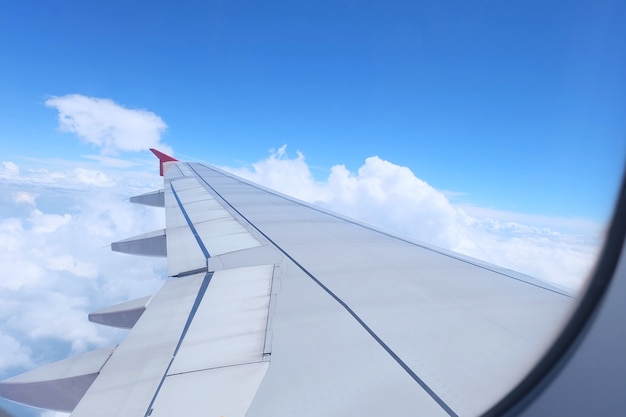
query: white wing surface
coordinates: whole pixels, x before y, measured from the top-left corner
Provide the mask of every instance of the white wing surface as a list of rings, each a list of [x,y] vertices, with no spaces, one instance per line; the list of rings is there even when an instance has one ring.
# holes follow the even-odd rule
[[[164,190],[132,198],[134,202],[166,207],[166,230],[127,239],[114,246],[118,251],[167,257],[170,279],[154,297],[128,302],[91,314],[93,321],[131,329],[126,339],[114,350],[86,357],[80,372],[62,374],[54,370],[29,376],[34,371],[0,383],[0,392],[4,397],[42,407],[72,411],[72,416],[176,416],[180,415],[272,417],[281,416],[476,416],[485,411],[512,389],[539,359],[572,306],[572,298],[557,289],[531,278],[396,236],[260,187],[206,164],[181,162],[155,151],[161,162]],[[65,401],[41,401],[54,387],[72,380],[79,389]],[[81,356],[71,360],[82,364]]]

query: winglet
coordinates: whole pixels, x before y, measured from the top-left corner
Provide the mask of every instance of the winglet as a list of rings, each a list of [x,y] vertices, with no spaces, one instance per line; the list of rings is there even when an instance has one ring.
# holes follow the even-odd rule
[[[153,148],[150,148],[150,151],[159,159],[160,165],[160,175],[163,176],[164,174],[164,165],[162,165],[166,162],[178,162],[178,160]]]

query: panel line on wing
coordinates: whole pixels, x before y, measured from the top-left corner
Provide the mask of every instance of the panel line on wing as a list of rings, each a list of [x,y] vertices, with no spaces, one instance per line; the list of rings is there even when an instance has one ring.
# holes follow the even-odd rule
[[[182,272],[172,276],[173,277],[178,278],[182,278],[187,276],[196,275],[194,274],[209,272],[209,269],[206,267],[202,268],[200,268],[192,270]]]
[[[255,360],[254,361],[250,361],[238,363],[229,364],[220,366],[212,366],[204,368],[200,368],[187,371],[168,373],[167,377],[177,376],[196,373],[205,371],[210,370],[224,369],[236,367],[245,365],[249,365],[261,362],[263,361]],[[176,358],[172,358],[173,361]]]
[[[166,378],[184,338],[191,324],[201,302],[205,294],[212,277],[214,273],[210,272],[205,275],[205,276],[199,290],[184,327],[175,349],[159,384],[148,406],[145,416],[150,416],[153,406]]]
[[[405,371],[415,382],[419,384],[438,405],[451,417],[459,417],[443,399],[442,399],[412,370],[383,340],[359,317],[357,313],[353,310],[338,296],[327,287],[301,264],[297,262],[294,258],[249,220],[227,200],[197,172],[195,168],[189,165],[189,166],[203,182],[235,212],[288,258],[321,288],[343,307],[362,327]]]
[[[170,181],[170,187],[172,191],[178,205],[187,223],[203,253],[207,259],[211,256],[208,251],[198,233],[193,223],[189,217],[172,183]]]

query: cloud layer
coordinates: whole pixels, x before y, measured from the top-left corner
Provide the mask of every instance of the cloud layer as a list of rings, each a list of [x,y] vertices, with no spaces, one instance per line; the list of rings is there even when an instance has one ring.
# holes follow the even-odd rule
[[[157,115],[146,110],[128,109],[108,99],[88,97],[77,94],[72,94],[63,96],[51,98],[45,101],[46,106],[54,108],[59,112],[58,118],[60,130],[76,134],[80,139],[101,149],[103,153],[110,154],[119,151],[143,151],[152,147],[157,147],[165,152],[171,152],[171,148],[161,142],[161,136],[167,127],[164,121]]]
[[[124,332],[89,323],[86,316],[89,312],[121,301],[155,293],[166,275],[165,260],[133,257],[110,252],[108,245],[113,241],[163,227],[164,222],[162,210],[129,204],[127,197],[160,187],[156,166],[151,167],[152,181],[140,186],[126,179],[136,175],[132,172],[109,170],[105,173],[96,168],[73,169],[63,172],[45,169],[47,181],[41,182],[42,171],[17,168],[12,162],[0,185],[2,209],[7,213],[0,221],[0,264],[7,266],[0,282],[0,323],[2,327],[0,346],[0,378],[16,371],[64,357],[73,352],[80,352],[115,343],[123,337]],[[146,173],[136,172],[138,178]]]
[[[482,216],[472,215],[463,207],[452,204],[445,194],[417,177],[406,167],[399,166],[375,156],[368,158],[355,174],[342,165],[333,166],[327,179],[323,181],[315,181],[302,153],[293,158],[287,157],[285,145],[266,159],[253,164],[251,168],[227,169],[236,174],[282,192],[360,220],[442,248],[454,251],[546,280],[570,289],[579,287],[592,266],[601,240],[601,225],[588,221],[533,216],[501,211],[471,209]]]

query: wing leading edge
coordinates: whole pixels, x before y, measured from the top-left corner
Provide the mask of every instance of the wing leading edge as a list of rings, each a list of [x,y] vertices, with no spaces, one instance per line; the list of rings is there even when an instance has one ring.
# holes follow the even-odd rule
[[[247,182],[208,164],[180,162],[157,151],[165,189],[135,198],[136,202],[166,207],[166,233],[147,234],[143,239],[164,239],[163,249],[140,250],[142,239],[126,239],[121,247],[130,253],[167,253],[169,279],[155,296],[93,314],[132,330],[87,382],[82,399],[73,408],[72,416],[166,416],[184,413],[222,416],[417,415],[448,416],[478,415],[488,409],[518,383],[539,358],[571,308],[572,298],[555,288],[522,275],[404,239]],[[5,387],[28,389],[17,381],[0,382],[0,394],[12,398]],[[56,380],[52,373],[43,379]]]

